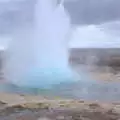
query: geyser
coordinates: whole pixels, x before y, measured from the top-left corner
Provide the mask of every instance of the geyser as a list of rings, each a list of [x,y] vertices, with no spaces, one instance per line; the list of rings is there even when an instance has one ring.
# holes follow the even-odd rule
[[[57,1],[53,0],[38,0],[36,5],[35,8],[35,25],[33,37],[29,31],[25,31],[19,32],[19,35],[14,38],[10,45],[8,49],[9,54],[11,58],[8,63],[7,66],[7,79],[14,82],[14,83],[18,84],[18,80],[19,81],[19,85],[34,86],[39,87],[49,87],[54,84],[58,84],[62,82],[74,81],[73,74],[73,73],[69,67],[68,62],[68,48],[67,41],[68,41],[71,29],[71,26],[69,17],[66,12],[62,3],[62,2],[58,4]]]

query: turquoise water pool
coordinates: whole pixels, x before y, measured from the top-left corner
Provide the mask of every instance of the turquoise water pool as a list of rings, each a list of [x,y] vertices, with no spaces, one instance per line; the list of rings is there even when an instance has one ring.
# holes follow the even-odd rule
[[[19,87],[12,84],[0,84],[0,91],[5,91],[14,93],[25,94],[41,95],[52,96],[56,96],[68,98],[77,99],[95,100],[106,101],[119,101],[120,99],[120,83],[118,82],[110,82],[112,83],[104,82],[90,82],[86,84],[86,82],[84,81],[78,81],[80,82],[63,83],[56,85],[52,85],[54,86],[50,89],[45,89],[29,87]]]

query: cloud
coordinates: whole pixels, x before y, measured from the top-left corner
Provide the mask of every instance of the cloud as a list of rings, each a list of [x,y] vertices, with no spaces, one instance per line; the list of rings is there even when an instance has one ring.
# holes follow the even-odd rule
[[[119,20],[120,19],[120,15],[119,13],[120,9],[119,4],[120,6],[120,0],[71,0],[66,0],[65,5],[65,7],[69,14],[71,18],[72,24],[76,25],[87,24],[98,24],[103,23],[109,21]],[[34,20],[34,9],[36,2],[36,0],[0,0],[0,34],[4,34],[9,33],[10,35],[12,31],[17,31],[15,30],[20,28],[18,27],[23,27],[23,29],[25,25],[29,23],[29,25],[33,24]]]
[[[120,47],[120,36],[118,36],[115,34],[114,33],[114,32],[110,30],[107,26],[108,23],[107,23],[103,25],[97,25],[81,26],[77,27],[75,31],[73,33],[71,38],[70,47],[75,48],[103,48],[116,47]],[[114,24],[116,23],[112,23],[110,24]]]
[[[70,1],[65,3],[65,6],[69,13],[71,17],[73,25],[74,24],[95,24],[104,23],[105,21],[108,22],[106,21],[118,20],[120,19],[120,15],[119,13],[120,9],[119,4],[120,6],[120,0],[75,0],[74,3],[72,0],[72,2]]]

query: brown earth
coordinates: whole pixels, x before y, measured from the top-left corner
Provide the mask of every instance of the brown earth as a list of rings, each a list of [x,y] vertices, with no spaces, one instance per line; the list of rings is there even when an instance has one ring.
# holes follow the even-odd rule
[[[73,69],[77,70],[78,73],[81,68],[83,72],[88,72],[89,75],[94,78],[98,80],[105,80],[109,81],[120,80],[120,49],[118,48],[101,48],[103,49],[97,48],[72,48],[74,49],[70,49],[70,53],[69,62]]]
[[[88,101],[76,100],[60,99],[54,99],[56,98],[50,99],[45,99],[45,98],[40,96],[36,96],[20,95],[16,94],[0,93],[0,100],[1,98],[0,107],[0,120],[119,120],[120,118],[120,103],[102,103],[95,101],[94,102]]]

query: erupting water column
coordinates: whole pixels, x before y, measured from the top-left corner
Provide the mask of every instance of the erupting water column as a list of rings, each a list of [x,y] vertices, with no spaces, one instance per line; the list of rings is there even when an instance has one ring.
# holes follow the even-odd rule
[[[33,74],[36,72],[31,73],[34,75],[32,76],[37,76],[36,79],[40,79],[42,82],[43,83],[39,83],[43,86],[48,86],[54,84],[56,84],[60,82],[64,82],[74,80],[72,71],[71,70],[69,67],[68,62],[68,44],[67,42],[69,38],[71,28],[70,24],[70,20],[64,9],[62,2],[59,4],[57,4],[57,0],[38,0],[38,2],[36,5],[36,11],[35,22],[36,26],[35,35],[35,45],[34,45],[36,50],[35,55],[36,60],[35,63],[36,64],[34,67],[37,74]]]
[[[38,0],[38,1],[35,7],[35,25],[34,34],[31,29],[18,30],[17,34],[13,37],[13,39],[10,44],[8,50],[7,50],[10,57],[8,59],[6,70],[6,78],[15,84],[24,86],[35,87],[47,88],[54,84],[58,84],[61,82],[65,82],[74,81],[73,73],[69,67],[68,62],[68,45],[67,41],[69,40],[70,30],[71,32],[70,20],[64,9],[62,2],[58,4],[56,0]]]

